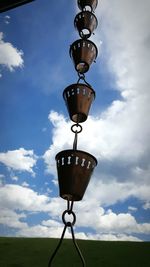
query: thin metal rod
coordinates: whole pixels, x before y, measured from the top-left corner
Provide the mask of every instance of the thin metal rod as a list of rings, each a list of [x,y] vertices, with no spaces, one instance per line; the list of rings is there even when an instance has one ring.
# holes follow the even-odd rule
[[[82,262],[83,267],[86,267],[86,264],[83,256],[79,248],[79,247],[76,242],[74,232],[72,225],[70,225],[72,235],[72,239],[75,247],[80,258]]]
[[[68,214],[70,214],[72,212],[73,208],[74,201],[72,200],[71,202],[68,198],[67,200],[67,206]]]
[[[74,210],[73,209],[73,207],[74,201],[71,201],[71,206],[70,211]]]
[[[61,237],[58,244],[51,257],[48,264],[48,267],[49,267],[53,266],[51,265],[53,260],[59,249],[61,245],[66,231],[67,225],[67,223],[64,227]]]
[[[75,135],[73,145],[73,150],[77,150],[77,146],[78,136],[78,132],[76,130]]]

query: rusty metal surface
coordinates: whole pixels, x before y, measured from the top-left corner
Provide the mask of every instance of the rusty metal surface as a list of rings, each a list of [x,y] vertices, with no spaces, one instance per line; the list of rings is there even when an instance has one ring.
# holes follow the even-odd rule
[[[59,152],[56,156],[57,169],[58,175],[59,186],[60,196],[64,199],[66,199],[72,201],[80,201],[83,197],[89,182],[94,169],[97,164],[97,161],[95,157],[88,153],[80,150],[66,150]]]
[[[95,59],[96,59],[98,52],[96,45],[91,41],[89,40],[78,39],[70,46],[70,50],[69,52],[72,59],[74,63],[75,68],[78,73],[85,73],[89,70],[90,66]]]
[[[92,12],[96,9],[98,2],[98,0],[78,0],[78,5],[79,9],[83,10],[87,10],[88,8],[89,6]]]
[[[75,28],[78,30],[80,37],[85,39],[89,38],[96,28],[98,23],[96,16],[91,12],[87,11],[83,11],[83,12],[78,13],[75,18],[74,23]]]
[[[69,115],[71,120],[77,123],[80,123],[86,121],[91,105],[95,97],[95,91],[90,87],[85,84],[81,83],[77,83],[71,85],[66,88],[65,89],[63,93],[63,97],[65,101],[68,111]]]

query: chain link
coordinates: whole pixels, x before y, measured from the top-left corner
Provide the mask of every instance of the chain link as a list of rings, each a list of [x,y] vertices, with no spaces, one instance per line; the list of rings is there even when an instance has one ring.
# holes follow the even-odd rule
[[[81,80],[83,80],[87,86],[91,87],[92,89],[92,87],[85,79],[85,74],[83,72],[82,74],[78,72],[78,77],[79,77],[77,81],[78,84],[80,81]]]
[[[71,127],[71,131],[75,134],[73,145],[73,150],[77,150],[77,145],[78,137],[78,133],[81,133],[82,129],[82,126],[80,124],[76,123],[77,124],[73,124]],[[75,128],[76,126],[76,130]]]

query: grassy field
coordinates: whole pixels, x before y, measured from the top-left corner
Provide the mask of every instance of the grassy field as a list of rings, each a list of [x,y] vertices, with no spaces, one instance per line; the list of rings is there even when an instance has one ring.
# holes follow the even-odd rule
[[[98,241],[88,241],[78,240],[77,242],[86,260],[87,267],[150,267],[150,242],[120,242]],[[6,238],[0,237],[0,267],[47,267],[49,258],[58,243],[58,239],[38,238]],[[67,266],[75,267],[82,266],[71,240],[66,240],[66,238],[63,242],[58,254],[55,259],[53,263],[53,267],[69,267]]]

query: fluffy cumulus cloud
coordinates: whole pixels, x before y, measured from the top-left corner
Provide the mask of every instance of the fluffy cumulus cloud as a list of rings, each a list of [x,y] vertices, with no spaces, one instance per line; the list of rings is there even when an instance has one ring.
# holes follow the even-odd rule
[[[134,196],[144,201],[148,201],[150,198],[150,194],[149,175],[150,171],[148,166],[141,168],[137,166],[141,163],[145,154],[141,154],[137,152],[134,159],[134,153],[131,149],[126,151],[126,146],[123,151],[121,142],[118,140],[117,135],[114,139],[112,143],[111,138],[111,131],[107,136],[105,128],[100,126],[108,123],[108,127],[110,127],[106,117],[105,119],[98,119],[91,116],[86,123],[83,131],[80,135],[79,142],[79,148],[91,153],[97,157],[99,161],[99,165],[95,171],[95,179],[92,179],[90,186],[91,189],[88,189],[88,195],[92,196],[92,192],[95,191],[94,196],[96,196],[100,203],[106,205],[115,204],[117,201],[124,200],[132,196]],[[53,143],[50,147],[49,150],[45,152],[44,157],[45,161],[47,165],[47,171],[56,176],[55,156],[57,152],[61,150],[71,148],[73,141],[73,137],[71,133],[68,136],[67,133],[70,127],[70,123],[61,115],[57,113],[52,111],[49,116],[49,118],[53,124],[54,128],[53,133]],[[89,136],[95,137],[89,143]],[[97,138],[97,132],[103,133]],[[143,150],[147,148],[147,146],[143,144]],[[87,131],[91,132],[87,135]],[[67,135],[67,139],[63,138]],[[61,128],[64,134],[62,135]],[[122,153],[119,152],[122,148]],[[119,135],[118,131],[116,134]]]
[[[35,191],[30,188],[23,186],[12,184],[7,184],[1,187],[0,188],[1,206],[2,208],[18,210],[22,211],[45,212],[51,212],[51,216],[57,217],[58,215],[64,207],[63,203],[62,202],[59,198],[52,198],[52,199],[45,195],[39,194]]]
[[[64,209],[64,202],[59,198],[51,198],[47,196],[39,194],[33,190],[29,188],[17,185],[8,184],[0,187],[0,192],[1,204],[0,202],[1,213],[0,224],[3,224],[16,230],[17,236],[44,236],[59,237],[61,234],[63,228],[63,224],[61,222],[61,213]],[[96,200],[91,201],[89,203],[84,199],[79,205],[75,207],[78,218],[76,228],[77,238],[83,239],[116,240],[141,240],[131,235],[134,233],[143,233],[145,234],[150,233],[150,224],[143,223],[139,224],[132,215],[128,213],[124,213],[116,214],[110,210],[104,210],[104,208],[98,206],[98,202],[96,205]],[[49,213],[51,219],[41,221],[40,223],[35,225],[29,226],[26,220],[27,218],[27,212],[32,213],[42,212]],[[92,227],[96,234],[86,233],[78,230],[78,227],[85,227],[85,220],[86,222],[86,227]],[[66,237],[70,237],[68,230],[66,233]],[[94,202],[95,201],[95,208],[92,209]]]
[[[150,45],[149,37],[150,33],[149,28],[150,19],[149,14],[150,3],[148,0],[144,1],[144,5],[139,1],[131,0],[133,1],[121,1],[115,0],[111,6],[110,1],[102,1],[98,9],[98,15],[102,16],[103,26],[101,29],[101,35],[103,39],[103,46],[102,48],[108,56],[106,63],[108,69],[114,76],[116,90],[120,92],[122,99],[118,101],[114,101],[105,114],[106,117],[105,122],[107,121],[110,129],[107,128],[112,136],[110,149],[111,151],[112,144],[116,145],[117,152],[124,156],[130,157],[131,160],[145,155],[149,156],[150,147],[149,144],[150,126],[149,119],[150,105],[149,107],[150,94],[149,87],[150,79],[149,75],[150,61],[149,51]]]
[[[0,187],[0,195],[1,201],[0,206],[1,212],[0,225],[5,225],[9,227],[17,230],[17,235],[22,236],[52,236],[54,237],[59,236],[62,230],[62,224],[56,221],[59,217],[58,214],[60,215],[62,210],[64,209],[63,204],[59,198],[55,198],[51,199],[45,195],[41,195],[29,188],[22,186],[11,184],[7,184]],[[27,218],[27,212],[31,213],[31,212],[35,213],[40,212],[51,213],[51,216],[55,218],[55,220],[50,220],[44,221],[38,225],[30,226],[25,222]]]
[[[25,228],[27,227],[27,223],[21,222],[20,219],[22,219],[26,218],[26,215],[23,213],[18,214],[14,211],[10,209],[4,208],[5,207],[1,208],[1,211],[0,224],[3,224],[9,227],[14,228],[20,229]]]
[[[18,67],[22,67],[23,65],[23,60],[22,55],[23,57],[23,52],[19,50],[15,47],[9,42],[5,42],[4,39],[3,33],[1,31],[0,33],[0,64],[3,68],[3,66],[7,68],[11,71]],[[8,15],[7,17],[7,23],[8,21]]]
[[[37,157],[34,153],[33,150],[26,150],[23,148],[19,148],[18,150],[14,150],[5,152],[1,152],[0,155],[0,162],[2,163],[9,168],[10,168],[14,170],[21,171],[25,171],[30,172],[33,176],[34,174],[33,167],[36,165]]]

